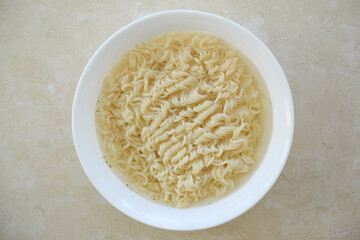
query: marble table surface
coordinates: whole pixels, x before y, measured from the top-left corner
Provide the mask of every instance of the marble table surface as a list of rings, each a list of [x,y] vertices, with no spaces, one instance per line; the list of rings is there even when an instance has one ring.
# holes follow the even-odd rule
[[[0,239],[209,239],[360,239],[360,1],[355,0],[303,1],[238,1],[234,0],[210,1],[122,1],[101,0],[91,1],[20,1],[0,0],[0,7],[0,165]],[[278,59],[286,74],[292,91],[295,109],[295,130],[293,144],[288,161],[283,172],[270,192],[253,208],[241,216],[223,225],[205,230],[190,232],[172,232],[149,227],[126,216],[109,204],[94,188],[82,170],[76,154],[71,135],[71,109],[75,88],[86,63],[102,42],[117,30],[132,21],[147,14],[169,9],[193,9],[206,11],[227,17],[244,26],[258,36],[271,50]]]

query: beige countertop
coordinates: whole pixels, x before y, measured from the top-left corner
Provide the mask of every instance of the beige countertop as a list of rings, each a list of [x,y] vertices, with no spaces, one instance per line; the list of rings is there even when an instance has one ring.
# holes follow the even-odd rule
[[[0,5],[0,125],[1,132],[0,149],[0,239],[210,239],[360,239],[360,20],[360,1],[284,1],[280,0],[272,1],[144,1],[19,1],[1,0]],[[223,225],[207,230],[181,233],[156,229],[142,224],[124,215],[108,203],[93,187],[80,166],[72,140],[71,129],[71,109],[75,88],[86,63],[102,42],[118,29],[141,16],[158,11],[170,9],[197,9],[221,15],[240,23],[258,36],[271,50],[278,59],[286,74],[292,91],[295,109],[295,131],[293,145],[285,169],[272,189],[256,206],[241,216]]]

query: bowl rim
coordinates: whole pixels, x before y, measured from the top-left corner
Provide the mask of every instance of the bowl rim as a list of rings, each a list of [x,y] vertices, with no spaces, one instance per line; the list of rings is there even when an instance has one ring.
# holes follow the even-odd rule
[[[294,130],[294,109],[291,91],[286,77],[284,72],[276,58],[264,43],[252,33],[244,27],[233,21],[224,17],[211,13],[194,10],[169,10],[167,11],[162,11],[150,14],[133,21],[118,30],[103,42],[91,57],[83,71],[77,86],[74,96],[72,110],[72,131],[73,139],[76,151],[83,169],[92,184],[105,199],[123,213],[132,218],[145,224],[158,228],[169,230],[185,231],[207,229],[227,222],[243,214],[250,209],[262,199],[269,191],[280,175],[286,163],[292,145]],[[277,171],[273,173],[264,190],[254,198],[252,202],[246,205],[245,210],[235,211],[230,215],[225,217],[212,219],[212,221],[204,223],[200,223],[196,226],[183,225],[177,226],[164,224],[160,225],[151,221],[151,219],[144,219],[125,209],[121,209],[118,204],[117,206],[113,201],[103,194],[101,189],[97,187],[96,180],[88,174],[85,160],[80,157],[80,138],[74,122],[78,121],[77,116],[79,93],[86,80],[86,74],[93,62],[103,50],[110,41],[127,29],[139,23],[155,17],[177,14],[185,14],[183,13],[201,15],[204,17],[212,17],[236,26],[257,40],[258,44],[262,45],[262,48],[270,54],[274,65],[278,65],[285,81],[283,83],[287,93],[289,104],[288,108],[289,114],[288,118],[289,124],[287,135],[287,143],[283,149],[282,159],[279,163]]]

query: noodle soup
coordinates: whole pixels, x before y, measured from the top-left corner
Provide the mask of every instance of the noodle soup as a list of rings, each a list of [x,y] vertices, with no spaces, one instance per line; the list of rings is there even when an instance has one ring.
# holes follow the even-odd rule
[[[104,81],[95,115],[99,140],[106,162],[137,190],[152,199],[180,208],[186,207],[205,199],[212,199],[221,197],[244,182],[262,159],[271,131],[271,108],[266,88],[253,65],[237,50],[220,39],[204,33],[184,32],[172,32],[140,44],[131,49],[115,67]]]

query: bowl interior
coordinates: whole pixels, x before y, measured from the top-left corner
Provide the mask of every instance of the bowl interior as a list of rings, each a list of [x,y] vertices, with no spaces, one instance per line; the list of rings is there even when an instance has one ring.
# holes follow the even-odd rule
[[[291,94],[286,78],[278,62],[265,45],[257,38],[243,27],[225,18],[208,13],[183,10],[185,11],[170,11],[153,14],[138,20],[121,29],[104,42],[89,61],[82,75],[76,91],[73,107],[73,117],[72,122],[74,143],[83,168],[92,183],[101,194],[113,205],[122,212],[135,219],[146,224],[160,228],[176,230],[192,230],[208,228],[221,224],[234,218],[245,212],[260,200],[267,193],[278,177],[286,161],[291,146],[293,131],[293,106]],[[172,208],[150,201],[130,190],[104,162],[97,139],[94,114],[97,100],[104,79],[115,65],[130,48],[160,34],[172,31],[197,31],[206,32],[219,37],[236,47],[255,65],[264,80],[270,96],[273,116],[272,123],[272,133],[267,150],[261,164],[242,187],[223,198],[209,205],[203,205],[181,209]]]

